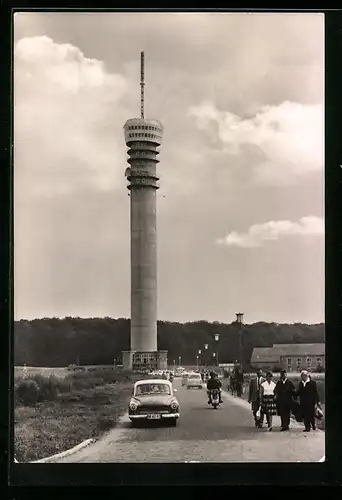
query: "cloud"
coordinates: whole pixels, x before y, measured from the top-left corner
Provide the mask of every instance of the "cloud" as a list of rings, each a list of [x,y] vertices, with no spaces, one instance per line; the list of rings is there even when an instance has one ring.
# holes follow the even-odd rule
[[[271,221],[261,224],[256,224],[251,226],[246,233],[239,233],[235,231],[228,234],[225,238],[217,240],[217,244],[229,246],[235,246],[243,248],[250,248],[262,246],[264,242],[277,240],[281,237],[286,236],[320,236],[324,234],[324,226],[323,219],[315,216],[306,216],[308,217],[303,217],[297,222],[293,222],[285,220]]]
[[[115,138],[123,142],[122,124],[119,131],[111,129],[113,115],[120,113],[118,101],[125,94],[126,82],[122,75],[109,73],[102,61],[85,57],[80,49],[70,44],[59,44],[45,36],[19,39],[14,48],[14,151],[15,186],[17,196],[37,195],[49,197],[71,192],[84,186],[91,185],[97,189],[113,189],[118,179],[122,177],[121,169],[116,168],[124,159],[124,150],[121,143],[119,148]]]
[[[322,318],[322,238],[312,239],[309,253],[298,246],[295,255],[280,243],[260,252],[236,252],[232,261],[212,243],[234,229],[239,234],[256,222],[285,219],[296,221],[304,214],[322,215],[322,167],[304,171],[302,163],[289,166],[286,156],[273,153],[272,162],[267,156],[264,141],[240,142],[234,153],[235,136],[228,140],[223,133],[227,111],[243,125],[268,109],[281,109],[284,102],[312,105],[323,101],[324,63],[324,17],[316,14],[235,14],[191,13],[171,15],[167,13],[36,13],[16,13],[15,25],[14,98],[15,266],[15,317],[79,315],[129,316],[129,201],[124,174],[127,165],[123,131],[123,123],[140,112],[139,53],[146,50],[146,116],[160,119],[165,129],[158,168],[161,188],[158,192],[158,276],[159,318],[176,320],[205,318],[226,321],[238,306],[247,311],[249,319]],[[197,108],[206,103],[209,119],[200,130],[196,116],[186,113],[189,107]],[[265,290],[251,288],[250,281],[263,285]],[[174,294],[180,279],[182,283],[180,294]],[[281,292],[273,293],[281,282]],[[202,295],[203,283],[208,293]]]
[[[188,115],[193,117],[199,129],[220,147],[221,154],[226,156],[230,168],[234,168],[234,164],[238,164],[238,158],[251,151],[249,169],[254,178],[262,183],[283,184],[309,173],[322,170],[324,161],[323,144],[323,105],[306,105],[286,101],[277,106],[263,106],[259,111],[248,117],[241,117],[227,111],[221,111],[211,102],[203,102],[198,106],[191,107],[188,111]]]

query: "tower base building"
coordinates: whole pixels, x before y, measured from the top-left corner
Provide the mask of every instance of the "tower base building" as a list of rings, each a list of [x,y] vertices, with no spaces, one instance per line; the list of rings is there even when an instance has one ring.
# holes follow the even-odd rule
[[[128,371],[159,370],[167,370],[168,365],[167,358],[167,350],[162,350],[151,352],[145,352],[129,350],[130,351],[123,351],[123,368]]]

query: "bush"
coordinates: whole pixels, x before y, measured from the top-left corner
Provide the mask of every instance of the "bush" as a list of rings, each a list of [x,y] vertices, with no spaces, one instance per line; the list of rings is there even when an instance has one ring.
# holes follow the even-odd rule
[[[49,378],[42,375],[38,374],[30,377],[37,383],[39,391],[38,398],[38,402],[47,401],[54,401],[57,399],[59,392],[59,386],[62,381],[53,375],[52,374]]]
[[[72,389],[72,385],[70,381],[64,379],[60,379],[59,381],[58,379],[58,389],[61,394],[67,393],[71,391]]]
[[[68,377],[67,383],[69,381],[73,389],[79,390],[84,389],[93,388],[99,385],[103,385],[104,381],[103,377],[87,374],[87,376],[85,377],[74,376]]]
[[[39,389],[38,385],[36,381],[31,379],[24,379],[19,381],[19,382],[15,388],[15,397],[17,401],[24,405],[29,406],[33,406],[37,403],[39,395]]]

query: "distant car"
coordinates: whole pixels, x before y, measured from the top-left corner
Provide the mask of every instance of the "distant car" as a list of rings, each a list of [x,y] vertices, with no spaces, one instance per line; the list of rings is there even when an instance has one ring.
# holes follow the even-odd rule
[[[164,379],[148,379],[139,381],[134,384],[133,394],[129,404],[128,415],[133,425],[139,421],[144,420],[167,420],[171,426],[175,426],[180,415],[179,410],[179,403],[175,395],[176,389],[173,389],[171,382]]]
[[[199,373],[196,373],[192,374],[188,374],[188,376],[186,380],[186,385],[187,389],[193,388],[197,388],[201,389],[203,388],[202,383],[202,379],[200,374]]]
[[[182,386],[186,386],[187,380],[190,374],[189,372],[183,372],[182,377]]]
[[[87,369],[83,366],[72,364],[68,366],[67,370],[70,371],[84,371]]]

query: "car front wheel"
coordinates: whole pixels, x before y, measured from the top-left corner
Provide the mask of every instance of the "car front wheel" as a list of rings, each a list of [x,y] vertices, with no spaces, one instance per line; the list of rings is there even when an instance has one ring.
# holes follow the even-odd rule
[[[171,427],[175,427],[177,424],[177,419],[175,418],[171,419],[170,420],[169,424]]]

